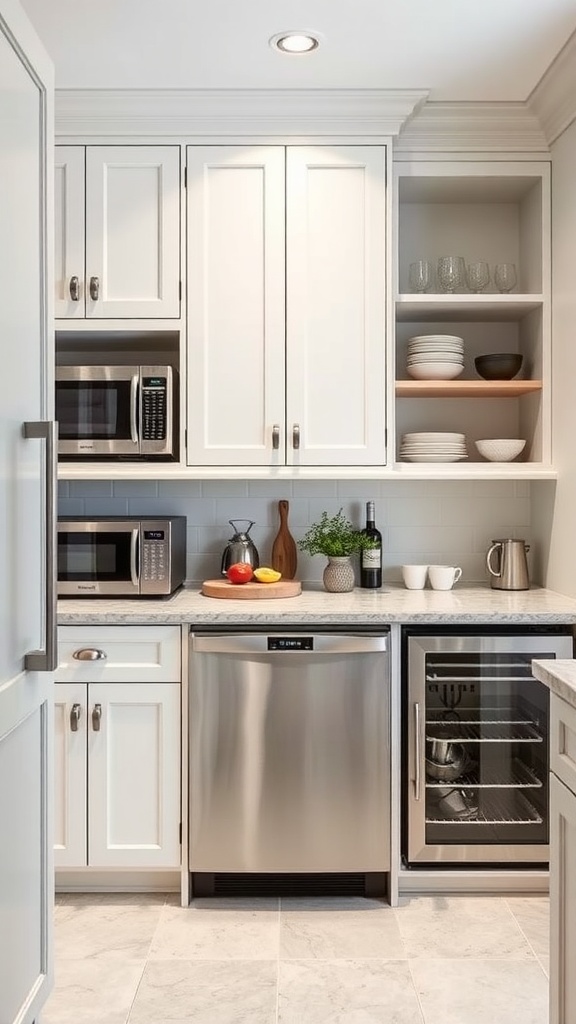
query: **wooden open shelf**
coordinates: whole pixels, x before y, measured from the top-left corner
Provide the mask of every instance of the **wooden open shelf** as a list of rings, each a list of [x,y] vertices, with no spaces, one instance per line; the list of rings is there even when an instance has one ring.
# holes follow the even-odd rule
[[[495,381],[473,380],[397,380],[395,388],[397,397],[432,398],[436,397],[441,398],[451,397],[456,398],[473,398],[516,397],[540,391],[542,390],[542,380],[515,380]]]

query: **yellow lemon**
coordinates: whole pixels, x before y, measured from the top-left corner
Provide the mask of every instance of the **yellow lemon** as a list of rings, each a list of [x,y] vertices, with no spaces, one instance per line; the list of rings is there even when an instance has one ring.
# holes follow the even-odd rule
[[[259,582],[266,583],[270,583],[277,582],[281,577],[281,573],[269,567],[262,567],[254,570],[254,576]]]

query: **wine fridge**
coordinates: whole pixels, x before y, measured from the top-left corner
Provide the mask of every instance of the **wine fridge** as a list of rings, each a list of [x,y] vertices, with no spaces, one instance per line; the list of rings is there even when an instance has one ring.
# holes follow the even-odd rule
[[[549,694],[546,687],[531,675],[532,658],[572,658],[573,640],[570,626],[515,629],[477,627],[466,630],[406,627],[403,631],[403,807],[402,846],[405,867],[488,865],[543,865],[548,863],[549,798],[548,793],[549,735]]]

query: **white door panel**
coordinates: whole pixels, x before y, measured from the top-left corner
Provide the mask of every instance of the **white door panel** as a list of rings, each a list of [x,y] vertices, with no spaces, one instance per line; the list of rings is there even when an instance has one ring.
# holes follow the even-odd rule
[[[29,1024],[37,1018],[51,986],[51,957],[52,874],[51,827],[52,673],[24,671],[25,655],[43,649],[52,631],[45,617],[52,580],[44,578],[47,571],[46,539],[53,524],[46,524],[46,463],[42,441],[24,439],[23,424],[51,418],[53,348],[49,331],[52,309],[52,287],[49,256],[52,250],[51,218],[53,185],[48,153],[52,151],[52,68],[20,6],[11,0],[0,0],[0,278],[3,372],[0,378],[0,663],[0,942],[0,1019],[3,1024]]]
[[[56,868],[82,866],[87,864],[87,687],[82,684],[59,684],[55,687],[54,710],[54,733],[55,739],[54,762],[55,797],[54,816],[54,859]]]
[[[85,146],[56,146],[55,151],[55,166],[54,170],[55,200],[54,222],[55,226],[55,263],[54,272],[55,294],[55,316],[64,318],[85,318]]]
[[[291,147],[287,150],[287,409],[288,461],[296,465],[376,465],[385,463],[385,147]],[[291,445],[293,426],[299,427],[299,449]]]

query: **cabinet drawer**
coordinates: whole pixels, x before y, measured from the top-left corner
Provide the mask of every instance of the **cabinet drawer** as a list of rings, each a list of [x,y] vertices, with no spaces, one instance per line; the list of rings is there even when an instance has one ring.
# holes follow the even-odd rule
[[[576,709],[552,693],[551,700],[550,768],[556,775],[572,792],[576,793]]]
[[[181,635],[179,626],[152,626],[95,626],[91,627],[63,626],[58,630],[59,664],[54,677],[56,682],[177,682],[181,679]],[[105,655],[89,660],[78,659],[77,654],[83,650],[93,650]]]

